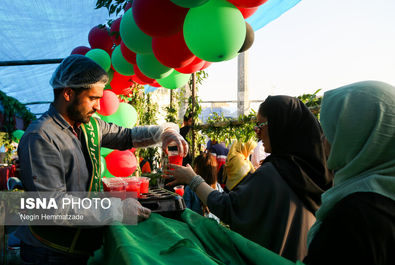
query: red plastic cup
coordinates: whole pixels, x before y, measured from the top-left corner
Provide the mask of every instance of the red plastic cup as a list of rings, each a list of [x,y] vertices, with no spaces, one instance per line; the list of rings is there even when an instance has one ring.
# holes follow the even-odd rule
[[[179,185],[177,186],[176,186],[173,188],[177,194],[181,196],[181,198],[184,194],[184,187],[183,185]]]
[[[176,146],[175,142],[171,142],[167,148],[168,150],[168,163],[171,164],[182,165],[183,157],[179,152],[177,145]],[[169,168],[172,169],[174,168]]]
[[[125,192],[126,185],[122,178],[115,177],[113,178],[104,178],[102,179],[103,185],[103,189],[105,192],[109,192],[111,197],[117,197],[123,199],[125,199],[126,195]]]
[[[178,155],[169,155],[168,158],[169,164],[173,164],[180,165],[181,167],[183,159],[183,157],[182,156],[177,154]]]
[[[140,187],[141,181],[136,177],[125,177],[124,180],[126,184],[126,197],[129,198],[138,198],[140,193]]]
[[[139,178],[141,182],[140,187],[140,192],[141,194],[148,193],[149,188],[149,184],[150,178],[146,177],[141,177]]]

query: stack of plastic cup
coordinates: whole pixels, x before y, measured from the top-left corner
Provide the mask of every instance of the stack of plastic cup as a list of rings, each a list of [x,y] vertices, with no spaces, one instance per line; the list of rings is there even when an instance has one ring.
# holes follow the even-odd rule
[[[140,193],[143,194],[148,193],[149,189],[149,184],[150,178],[146,177],[141,177],[139,178],[141,182],[140,187]]]
[[[173,164],[182,165],[183,157],[179,152],[178,148],[175,142],[171,142],[168,146],[167,148],[168,150],[168,162],[169,164]]]
[[[140,188],[141,182],[140,178],[136,177],[126,177],[122,179],[125,181],[126,185],[126,197],[129,198],[138,198],[140,194]]]
[[[103,189],[105,192],[109,192],[110,197],[117,197],[123,199],[125,199],[126,184],[122,178],[118,178],[114,177],[116,178],[104,178],[102,179],[103,185]]]

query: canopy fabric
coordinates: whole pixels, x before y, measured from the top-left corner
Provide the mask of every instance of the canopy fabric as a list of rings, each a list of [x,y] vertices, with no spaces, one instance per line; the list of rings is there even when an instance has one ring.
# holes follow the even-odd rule
[[[133,264],[145,265],[152,264],[161,265],[170,264],[174,265],[181,264],[231,264],[239,265],[248,264],[271,265],[295,265],[294,263],[249,240],[217,223],[215,220],[204,217],[186,208],[181,216],[182,221],[166,218],[158,214],[152,214],[149,219],[135,226],[114,225],[107,228],[102,249],[96,251],[94,256],[89,260],[88,264],[93,265],[116,264]],[[297,264],[303,264],[298,260]]]
[[[51,59],[65,58],[77,46],[89,46],[88,35],[90,29],[99,24],[105,24],[108,19],[115,19],[109,16],[106,8],[95,9],[96,0],[69,0],[65,1],[37,0],[24,1],[2,0],[0,7],[0,61],[9,61]],[[53,100],[52,88],[49,84],[49,80],[57,64],[47,64],[43,65],[9,66],[0,66],[0,90],[4,92],[9,96],[14,97],[22,103],[49,101]],[[247,20],[256,31],[297,4],[301,0],[269,0],[259,8],[254,15]],[[48,108],[48,104],[27,105],[34,114],[44,113]]]
[[[72,0],[62,1],[38,0],[26,1],[2,0],[0,7],[0,61],[51,59],[67,57],[76,46],[89,46],[88,35],[91,28],[99,24],[105,24],[109,17],[106,9],[95,9],[95,0]],[[45,65],[7,66],[0,67],[0,90],[24,103],[42,101],[53,101],[53,95],[49,80],[58,64],[47,64]],[[35,114],[45,112],[48,108],[48,104],[26,106]]]

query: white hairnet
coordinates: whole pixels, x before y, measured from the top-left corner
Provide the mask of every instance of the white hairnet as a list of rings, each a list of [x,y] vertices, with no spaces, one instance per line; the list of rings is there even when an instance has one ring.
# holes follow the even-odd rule
[[[95,62],[89,58],[83,55],[73,54],[64,59],[54,72],[50,81],[51,86],[55,89],[68,87],[72,88],[81,87],[89,87],[89,85],[99,82],[99,81],[106,82],[108,81],[108,76],[106,71],[99,65]]]

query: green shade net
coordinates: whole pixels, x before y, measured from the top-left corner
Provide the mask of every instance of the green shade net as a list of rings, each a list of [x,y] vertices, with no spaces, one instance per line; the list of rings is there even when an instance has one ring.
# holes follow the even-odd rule
[[[158,214],[153,213],[149,219],[135,226],[114,225],[106,228],[104,244],[89,261],[89,265],[110,264],[161,264],[231,264],[290,265],[294,263],[245,238],[238,234],[220,225],[215,221],[199,215],[186,208],[181,217],[183,221],[166,218]],[[300,261],[295,264],[302,264]]]

